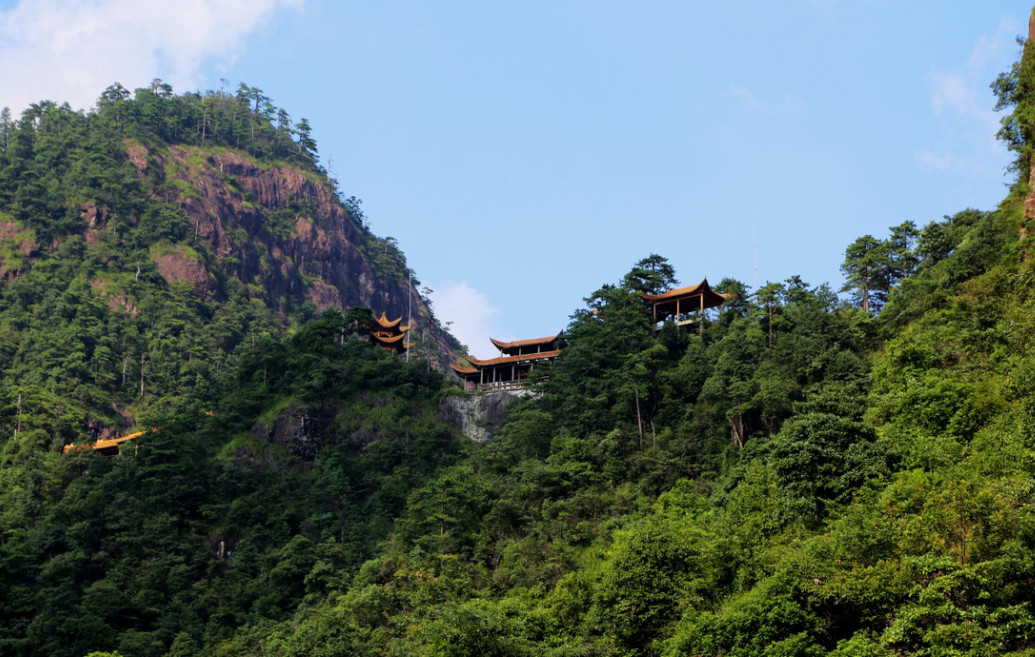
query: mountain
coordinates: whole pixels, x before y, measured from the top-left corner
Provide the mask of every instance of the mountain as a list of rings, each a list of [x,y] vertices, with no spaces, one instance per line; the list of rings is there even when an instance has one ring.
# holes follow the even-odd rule
[[[265,100],[253,102],[253,90],[243,84],[237,93],[175,94],[159,81],[132,94],[117,84],[105,91],[94,110],[81,113],[48,101],[30,106],[16,122],[6,111],[0,119],[0,375],[6,408],[22,416],[21,430],[40,430],[53,445],[122,433],[152,413],[173,408],[189,390],[232,368],[240,347],[264,335],[283,335],[331,308],[369,307],[376,314],[414,318],[415,356],[443,372],[461,347],[435,320],[394,240],[373,235],[355,197],[342,201],[333,182],[316,162],[315,146],[305,119],[294,126],[286,112]]]
[[[392,356],[357,337],[356,311],[315,313],[322,286],[304,288],[279,266],[328,282],[334,272],[298,260],[311,225],[330,234],[333,220],[310,209],[267,213],[252,251],[235,223],[214,221],[204,207],[240,218],[276,198],[313,200],[306,184],[323,179],[301,121],[290,140],[248,87],[237,100],[138,91],[132,102],[110,89],[93,115],[47,109],[61,124],[25,117],[9,131],[3,170],[5,287],[0,319],[0,362],[4,375],[0,444],[0,654],[21,657],[236,655],[793,656],[1035,655],[1035,185],[1035,43],[1028,39],[1022,59],[993,85],[1017,178],[997,209],[966,209],[919,227],[909,221],[846,246],[844,267],[850,299],[796,277],[755,290],[728,278],[714,288],[729,295],[721,313],[712,311],[693,329],[652,321],[643,299],[675,282],[668,260],[652,253],[588,295],[565,329],[566,345],[557,358],[537,371],[531,392],[508,406],[489,443],[468,441],[442,418],[462,392],[426,365]],[[113,456],[57,448],[132,393],[141,397],[126,404],[154,429]],[[373,241],[351,202],[344,210],[375,273],[395,263],[388,240]],[[267,271],[280,292],[264,296],[253,276]],[[146,112],[152,93],[170,106]],[[81,127],[100,120],[102,140]]]

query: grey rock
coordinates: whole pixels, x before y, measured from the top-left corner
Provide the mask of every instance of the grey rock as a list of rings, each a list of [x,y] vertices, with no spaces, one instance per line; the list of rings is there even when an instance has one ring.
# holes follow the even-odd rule
[[[492,439],[497,426],[504,416],[507,407],[528,392],[521,389],[491,391],[449,396],[442,401],[439,408],[439,419],[456,426],[462,433],[475,442],[486,443]]]

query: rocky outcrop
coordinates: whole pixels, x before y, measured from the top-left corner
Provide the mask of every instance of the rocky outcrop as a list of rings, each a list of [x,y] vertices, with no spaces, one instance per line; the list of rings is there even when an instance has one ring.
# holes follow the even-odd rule
[[[496,427],[503,418],[507,407],[523,395],[524,390],[508,390],[483,392],[461,395],[450,395],[443,400],[439,408],[439,419],[456,427],[465,435],[475,442],[486,443],[492,439]]]
[[[200,298],[205,299],[215,290],[215,282],[213,277],[199,258],[187,253],[182,245],[178,245],[170,252],[153,255],[153,260],[160,275],[169,283],[185,282],[191,285],[197,292]]]
[[[458,358],[442,330],[406,276],[391,280],[377,274],[359,246],[370,238],[319,176],[288,167],[265,165],[234,151],[173,146],[160,152],[148,152],[142,145],[127,145],[127,156],[140,173],[163,169],[167,184],[161,194],[184,213],[194,233],[192,244],[206,243],[200,258],[178,246],[152,258],[158,270],[168,283],[190,283],[201,298],[223,299],[222,281],[232,277],[242,281],[266,306],[280,312],[287,324],[289,310],[308,304],[317,313],[331,307],[343,310],[360,304],[393,318],[412,314],[416,334],[429,346],[422,352],[440,372]],[[100,213],[93,207],[82,210],[86,230],[93,230]]]
[[[275,444],[305,461],[313,461],[322,447],[335,441],[338,433],[335,428],[335,419],[342,409],[333,405],[310,407],[292,404],[268,421],[261,421],[252,427],[251,437]]]

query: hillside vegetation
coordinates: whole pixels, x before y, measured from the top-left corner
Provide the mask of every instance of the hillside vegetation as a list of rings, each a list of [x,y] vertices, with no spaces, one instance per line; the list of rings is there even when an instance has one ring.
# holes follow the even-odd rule
[[[676,275],[663,257],[650,255],[588,297],[565,330],[566,347],[535,384],[537,394],[513,404],[491,444],[471,445],[437,420],[442,396],[460,393],[424,366],[388,356],[356,338],[353,316],[330,310],[289,338],[269,337],[242,345],[236,365],[187,390],[153,422],[162,429],[112,460],[87,452],[64,456],[26,431],[4,441],[0,466],[0,654],[79,656],[102,649],[129,656],[476,655],[835,655],[1035,655],[1035,269],[1029,191],[1035,110],[1035,64],[1028,54],[994,86],[1006,116],[1002,136],[1017,153],[1017,182],[997,210],[967,210],[920,228],[902,223],[883,239],[867,236],[847,248],[844,270],[854,302],[795,278],[754,291],[730,279],[716,287],[737,296],[699,332],[651,324],[640,295],[670,287]],[[61,289],[55,304],[55,330],[75,324],[61,319]],[[60,380],[91,385],[88,370]],[[19,217],[19,230],[43,231]]]
[[[263,336],[279,336],[320,315],[324,309],[363,305],[398,316],[411,307],[417,320],[420,353],[432,360],[451,360],[459,345],[442,331],[415,290],[404,258],[392,239],[374,237],[355,197],[342,201],[333,193],[336,185],[315,161],[315,146],[305,119],[295,124],[255,89],[243,85],[237,93],[175,94],[158,81],[132,94],[115,84],[104,92],[92,112],[78,112],[48,101],[33,105],[15,122],[6,111],[0,117],[0,398],[5,430],[43,449],[129,430],[136,422],[149,423],[151,415],[176,407],[190,388],[209,384],[233,367],[241,347]]]

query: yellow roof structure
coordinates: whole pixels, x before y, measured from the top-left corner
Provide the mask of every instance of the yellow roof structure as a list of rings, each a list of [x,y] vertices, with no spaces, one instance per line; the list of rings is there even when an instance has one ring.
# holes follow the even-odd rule
[[[559,350],[553,350],[551,351],[529,354],[502,357],[491,359],[478,359],[471,356],[466,357],[468,361],[477,368],[503,364],[542,359],[555,358],[560,354]]]
[[[381,329],[392,330],[398,328],[398,330],[404,332],[410,330],[410,325],[400,325],[402,318],[402,316],[394,320],[388,320],[386,313],[383,311],[380,317],[374,317],[375,321]]]
[[[90,450],[99,451],[108,456],[115,456],[118,452],[118,448],[122,443],[133,440],[147,434],[158,430],[158,428],[151,428],[153,429],[139,431],[115,438],[99,440],[92,443],[66,445],[63,449],[65,454],[75,451]]]
[[[491,388],[506,388],[523,387],[523,381],[538,364],[556,358],[560,352],[557,343],[563,332],[551,336],[507,342],[490,338],[491,342],[504,354],[497,358],[481,359],[471,356],[467,356],[468,365],[451,364],[452,370],[467,383],[468,389]]]
[[[559,332],[558,334],[551,336],[506,342],[490,338],[490,341],[499,349],[505,353],[510,350],[515,350],[522,347],[544,345],[550,344],[556,341],[561,336],[563,332]]]
[[[655,319],[662,319],[668,316],[676,316],[694,311],[721,306],[733,294],[717,292],[712,289],[705,278],[697,285],[673,289],[660,294],[644,294],[643,298],[652,306]]]
[[[374,317],[375,324],[371,328],[370,338],[372,342],[379,344],[386,349],[401,354],[414,347],[416,343],[403,340],[404,334],[412,328],[409,324],[401,325],[402,317],[390,321],[384,311],[380,317]]]

